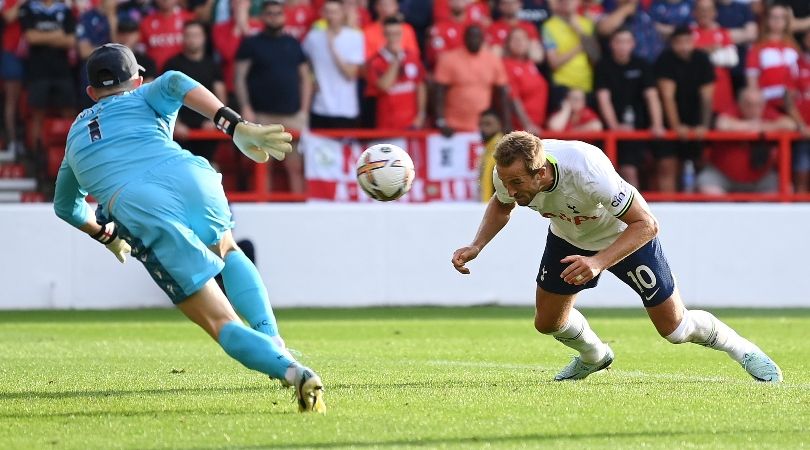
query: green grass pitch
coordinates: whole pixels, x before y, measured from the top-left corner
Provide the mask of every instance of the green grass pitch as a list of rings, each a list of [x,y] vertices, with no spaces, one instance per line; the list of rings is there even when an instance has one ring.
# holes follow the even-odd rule
[[[657,336],[642,310],[583,310],[594,328],[617,352],[613,369],[580,382],[555,383],[550,380],[573,354],[551,338],[533,331],[531,308],[480,307],[325,310],[277,310],[280,326],[290,346],[302,352],[302,361],[319,371],[326,385],[328,415],[298,415],[290,391],[229,359],[213,341],[174,310],[98,312],[2,312],[0,320],[0,448],[150,449],[267,448],[457,448],[778,448],[810,447],[810,310],[718,310],[714,313],[765,349],[782,367],[786,381],[780,386],[757,384],[724,354],[692,345],[673,346]]]

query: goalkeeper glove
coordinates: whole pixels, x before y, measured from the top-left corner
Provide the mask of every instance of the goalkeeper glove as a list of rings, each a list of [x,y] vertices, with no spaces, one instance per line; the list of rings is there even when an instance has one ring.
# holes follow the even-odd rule
[[[106,248],[112,252],[121,263],[125,263],[127,253],[131,253],[131,247],[127,242],[118,237],[116,226],[113,222],[111,222],[104,224],[100,224],[102,228],[99,232],[91,236],[95,240],[105,245]]]
[[[255,162],[262,163],[268,161],[270,156],[277,160],[283,161],[287,153],[292,151],[291,141],[292,137],[290,133],[285,132],[282,125],[273,125],[263,126],[245,121],[234,111],[227,107],[221,107],[215,115],[214,122],[217,128],[232,137],[233,141],[240,151]]]

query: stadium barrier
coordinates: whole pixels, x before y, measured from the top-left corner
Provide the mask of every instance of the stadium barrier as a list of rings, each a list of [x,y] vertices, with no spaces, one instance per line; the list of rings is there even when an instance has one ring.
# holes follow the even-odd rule
[[[797,133],[778,132],[760,133],[709,131],[704,138],[704,142],[744,142],[765,140],[774,142],[778,149],[777,167],[779,178],[779,191],[774,193],[732,193],[721,195],[711,195],[696,193],[684,193],[642,192],[647,200],[667,202],[721,201],[810,202],[810,194],[798,194],[793,192],[792,183],[792,142],[803,138]],[[542,138],[573,139],[591,142],[598,142],[609,158],[616,164],[618,153],[618,142],[623,141],[672,141],[680,139],[671,130],[658,138],[648,131],[559,132],[543,131]],[[270,192],[268,184],[267,165],[255,165],[253,190],[241,192],[228,192],[229,200],[236,202],[299,202],[308,200],[306,195],[283,192]],[[311,130],[316,134],[337,139],[346,138],[362,140],[376,140],[388,138],[412,138],[425,139],[432,134],[436,134],[436,130],[332,129],[330,130]],[[215,130],[193,130],[188,137],[192,140],[227,140],[227,136]]]
[[[536,276],[549,222],[527,208],[516,209],[509,225],[469,266],[473,273],[463,276],[454,271],[450,263],[452,252],[472,239],[485,208],[481,203],[369,204],[308,202],[279,204],[239,203],[233,205],[236,239],[250,239],[256,248],[257,264],[275,307],[310,306],[352,307],[374,305],[416,305],[533,304]],[[810,223],[810,204],[760,203],[656,203],[651,206],[661,225],[661,240],[687,305],[713,306],[770,307],[810,306],[810,277],[805,276],[803,261],[810,253],[806,224]],[[104,309],[172,306],[166,296],[157,288],[141,265],[131,258],[121,266],[107,250],[57,218],[49,204],[9,204],[0,206],[0,233],[5,236],[4,259],[0,273],[0,309]],[[598,288],[585,292],[577,303],[584,306],[641,306],[634,291],[606,273]]]

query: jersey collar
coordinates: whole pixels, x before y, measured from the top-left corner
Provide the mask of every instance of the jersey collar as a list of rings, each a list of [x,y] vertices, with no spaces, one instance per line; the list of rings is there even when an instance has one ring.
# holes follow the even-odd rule
[[[542,192],[545,193],[549,193],[554,191],[557,187],[559,183],[560,178],[559,173],[558,163],[556,159],[553,155],[546,153],[546,160],[551,163],[554,173],[554,180],[552,186],[548,189]]]

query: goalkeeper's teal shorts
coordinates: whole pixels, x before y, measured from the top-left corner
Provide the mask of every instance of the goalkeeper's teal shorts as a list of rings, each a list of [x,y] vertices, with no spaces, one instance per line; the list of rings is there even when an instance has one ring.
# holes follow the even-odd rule
[[[119,230],[119,236],[129,242],[132,248],[132,256],[140,261],[160,288],[177,304],[196,292],[209,280],[221,272],[225,263],[207,247],[220,241],[224,232],[234,227],[221,181],[221,174],[217,173],[205,159],[184,152],[176,157],[147,172],[142,179],[128,184],[120,191],[113,203],[111,215]]]

